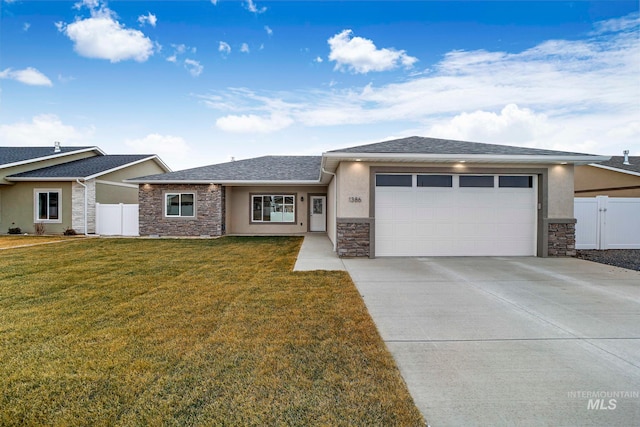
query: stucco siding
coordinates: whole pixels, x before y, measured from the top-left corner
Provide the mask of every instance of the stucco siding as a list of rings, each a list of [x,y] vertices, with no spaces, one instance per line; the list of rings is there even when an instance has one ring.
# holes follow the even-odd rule
[[[548,198],[548,218],[574,218],[574,180],[573,173],[574,169],[573,165],[552,165],[549,167]]]
[[[308,194],[318,194],[327,192],[327,186],[275,186],[271,187],[253,186],[246,187],[232,187],[231,191],[226,194],[227,204],[230,220],[227,224],[227,234],[233,234],[268,235],[304,233],[308,231]],[[261,195],[275,194],[295,195],[295,223],[257,223],[251,221],[251,195]]]
[[[640,176],[623,173],[586,165],[587,166],[577,166],[575,169],[575,197],[593,197],[601,195],[606,195],[612,197],[640,197]],[[626,187],[637,187],[635,188],[624,188]]]
[[[35,189],[62,189],[61,217],[61,221],[56,223],[45,223],[45,232],[49,234],[59,234],[72,225],[72,195],[71,184],[68,182],[21,182],[11,186],[3,186],[0,201],[1,205],[0,210],[2,213],[0,217],[0,233],[7,233],[9,227],[20,227],[23,233],[34,233],[35,214],[34,209],[34,202],[35,198],[34,193]]]

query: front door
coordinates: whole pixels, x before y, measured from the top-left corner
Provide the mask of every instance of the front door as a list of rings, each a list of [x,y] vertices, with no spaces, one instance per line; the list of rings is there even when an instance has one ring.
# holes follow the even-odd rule
[[[326,196],[310,196],[310,205],[310,231],[315,231],[319,232],[326,231]]]

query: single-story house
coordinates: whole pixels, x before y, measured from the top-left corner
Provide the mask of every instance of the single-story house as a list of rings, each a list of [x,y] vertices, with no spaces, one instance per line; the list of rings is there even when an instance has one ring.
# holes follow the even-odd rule
[[[575,167],[575,197],[593,197],[598,196],[621,197],[640,197],[640,156],[628,156],[628,151],[622,156],[612,156],[609,160],[597,163],[579,166]]]
[[[44,223],[45,233],[61,233],[70,227],[79,233],[95,233],[96,203],[138,203],[138,186],[123,181],[134,176],[171,172],[157,155],[107,155],[97,147],[61,147],[57,142],[54,147],[0,147],[0,232],[6,233],[9,228],[20,228],[23,232],[34,233],[36,223]]]
[[[358,257],[393,256],[562,256],[575,254],[575,219],[573,214],[574,166],[604,161],[610,158],[595,155],[420,137],[410,137],[325,152],[320,156],[267,156],[136,178],[127,181],[139,184],[139,226],[141,235],[170,236],[198,236],[288,234],[311,232],[326,232],[339,256]]]

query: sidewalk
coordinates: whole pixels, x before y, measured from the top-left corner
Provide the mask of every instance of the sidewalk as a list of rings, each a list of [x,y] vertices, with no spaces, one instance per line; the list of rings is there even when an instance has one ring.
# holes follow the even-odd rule
[[[333,246],[326,234],[322,233],[306,233],[294,267],[294,271],[331,270],[347,271],[342,261],[333,250]]]

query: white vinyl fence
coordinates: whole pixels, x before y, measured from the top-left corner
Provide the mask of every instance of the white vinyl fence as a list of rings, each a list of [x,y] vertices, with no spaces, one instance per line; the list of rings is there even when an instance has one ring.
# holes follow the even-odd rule
[[[640,249],[640,198],[610,198],[606,196],[600,196],[593,198],[574,198],[574,212],[577,220],[576,227],[576,249]]]
[[[96,203],[96,233],[100,235],[139,236],[138,209],[138,204],[104,204]]]

